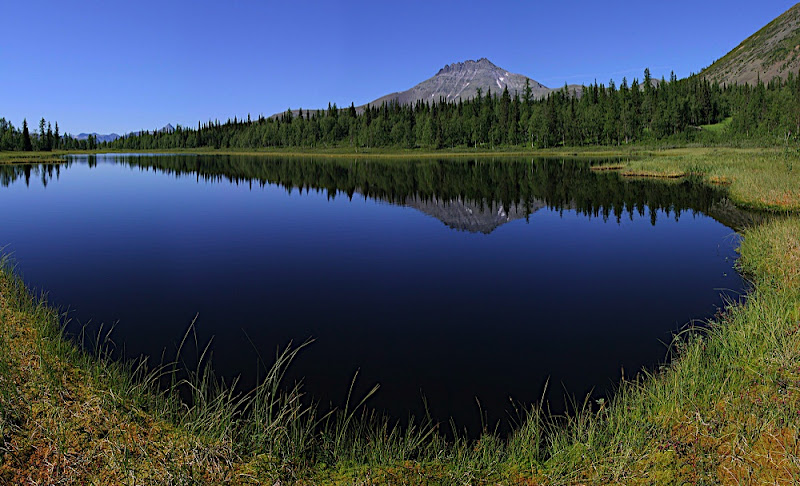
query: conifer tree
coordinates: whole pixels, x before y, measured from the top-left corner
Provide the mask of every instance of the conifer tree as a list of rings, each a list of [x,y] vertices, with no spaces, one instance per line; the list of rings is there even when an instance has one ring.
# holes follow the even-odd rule
[[[530,79],[526,78],[524,91],[523,92],[523,102],[524,102],[526,106],[531,106],[530,105],[532,101],[532,90],[530,84]]]
[[[41,117],[39,124],[38,143],[37,150],[41,151],[46,150],[46,140],[45,123],[45,119]]]
[[[48,122],[47,126],[47,130],[45,142],[45,149],[43,150],[50,151],[51,151],[53,146],[53,138],[54,138],[50,122]]]
[[[23,120],[22,139],[22,151],[31,151],[33,150],[26,119]]]

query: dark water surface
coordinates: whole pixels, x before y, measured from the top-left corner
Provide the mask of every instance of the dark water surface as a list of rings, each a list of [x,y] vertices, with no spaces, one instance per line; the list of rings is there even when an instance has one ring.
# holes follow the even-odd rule
[[[510,397],[523,402],[538,401],[549,378],[548,398],[556,410],[563,405],[563,394],[603,396],[621,376],[663,361],[670,335],[691,320],[710,317],[723,302],[722,292],[736,299],[745,285],[733,268],[738,240],[732,228],[741,215],[718,192],[692,184],[625,180],[614,173],[591,171],[589,161],[531,160],[357,161],[215,156],[108,156],[75,158],[63,166],[0,167],[0,240],[29,284],[47,291],[52,302],[69,310],[70,330],[116,323],[114,342],[129,355],[171,353],[196,315],[201,343],[213,337],[214,368],[227,378],[239,375],[248,387],[256,380],[258,353],[269,361],[277,348],[315,338],[292,366],[290,380],[304,378],[306,392],[324,403],[342,404],[355,371],[359,370],[356,395],[380,382],[382,388],[369,403],[399,418],[421,413],[423,393],[436,420],[453,419],[474,430],[480,422],[475,396],[491,420],[504,417]]]

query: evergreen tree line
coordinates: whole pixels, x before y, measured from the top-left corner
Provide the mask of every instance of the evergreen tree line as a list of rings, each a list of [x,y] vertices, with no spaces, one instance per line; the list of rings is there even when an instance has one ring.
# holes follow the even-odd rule
[[[99,147],[95,136],[91,135],[86,140],[79,140],[67,134],[61,135],[57,121],[54,126],[43,118],[39,122],[38,132],[30,133],[26,119],[24,119],[21,128],[17,128],[9,121],[4,118],[0,118],[0,151],[41,151],[64,150],[92,150]]]
[[[310,148],[343,146],[364,148],[377,147],[421,148],[527,146],[535,149],[560,146],[613,145],[641,141],[678,140],[703,140],[703,126],[731,120],[722,136],[732,139],[748,137],[775,143],[800,132],[800,78],[793,76],[755,85],[719,85],[697,76],[679,80],[673,74],[669,80],[654,81],[646,69],[641,85],[636,78],[630,85],[625,78],[618,87],[614,82],[584,86],[578,96],[565,87],[541,99],[533,98],[529,84],[521,93],[510,94],[506,88],[500,93],[478,93],[475,98],[454,102],[418,102],[412,105],[401,105],[394,102],[358,109],[352,105],[345,110],[330,104],[327,110],[305,111],[288,111],[278,117],[198,123],[196,128],[178,127],[172,132],[147,131],[128,135],[105,145],[110,148],[137,150],[204,147],[223,148],[295,147]]]

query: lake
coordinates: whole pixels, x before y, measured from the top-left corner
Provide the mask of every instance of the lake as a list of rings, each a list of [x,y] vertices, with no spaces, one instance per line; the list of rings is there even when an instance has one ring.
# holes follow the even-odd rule
[[[564,397],[606,396],[620,378],[665,361],[671,335],[693,320],[709,319],[726,301],[739,299],[746,285],[734,269],[739,238],[734,231],[749,217],[733,207],[722,192],[687,181],[626,180],[614,172],[591,170],[597,160],[499,159],[383,160],[194,155],[72,157],[62,165],[0,166],[0,241],[29,286],[46,291],[50,302],[65,310],[70,333],[95,332],[99,325],[114,326],[113,339],[121,355],[171,356],[193,320],[201,347],[210,340],[215,370],[229,380],[239,375],[242,387],[251,387],[263,372],[258,360],[272,361],[278,348],[313,340],[292,365],[287,381],[302,380],[307,393],[324,404],[342,405],[357,371],[356,397],[379,382],[381,390],[367,403],[399,419],[423,413],[423,396],[433,417],[475,430],[481,425],[480,409],[490,423],[507,416],[510,398],[527,404],[545,397],[555,412],[564,409]]]

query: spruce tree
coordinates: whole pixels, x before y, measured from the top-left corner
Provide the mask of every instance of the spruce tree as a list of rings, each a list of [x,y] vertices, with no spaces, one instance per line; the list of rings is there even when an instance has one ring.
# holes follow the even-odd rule
[[[31,141],[28,128],[26,119],[23,120],[22,141],[22,151],[31,151],[33,150]]]
[[[523,101],[526,106],[530,106],[530,105],[532,101],[532,90],[530,86],[530,79],[526,77],[525,87],[523,93]]]
[[[45,147],[46,145],[45,119],[41,117],[39,124],[38,143],[37,150],[42,151],[47,149]]]
[[[48,122],[47,126],[47,130],[45,142],[45,150],[47,151],[51,151],[53,146],[53,142],[54,136],[52,130],[51,124]]]

